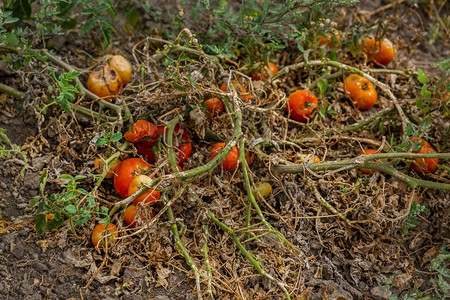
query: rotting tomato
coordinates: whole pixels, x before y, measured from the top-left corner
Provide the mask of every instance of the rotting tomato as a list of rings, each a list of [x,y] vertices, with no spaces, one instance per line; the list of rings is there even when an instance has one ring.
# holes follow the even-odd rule
[[[112,245],[117,241],[118,235],[118,230],[116,226],[112,223],[110,223],[106,225],[100,224],[96,225],[92,233],[91,238],[93,245],[99,248],[102,248],[108,246],[108,247]]]
[[[116,175],[114,178],[114,186],[118,194],[123,198],[129,197],[128,191],[130,184],[134,178],[134,177],[148,173],[152,166],[143,160],[139,158],[128,158],[121,162],[119,166],[116,171]]]
[[[135,199],[133,201],[134,204],[145,204],[148,206],[153,206],[160,197],[160,192],[157,190],[153,189],[149,189],[141,195]],[[128,190],[128,197],[132,195],[138,191],[144,184],[147,185],[151,184],[154,181],[149,176],[145,175],[140,175],[135,177],[134,177],[130,183]]]
[[[371,174],[375,173],[375,170],[366,168],[359,168],[359,171],[364,174]],[[377,152],[377,150],[375,149],[367,149],[358,155],[369,155]]]
[[[113,178],[117,169],[121,162],[121,160],[117,158],[117,159],[113,161],[109,169],[104,178],[109,179]],[[95,158],[94,162],[94,166],[96,170],[100,173],[102,173],[107,166],[106,167],[105,162],[103,159],[99,158]]]
[[[248,101],[252,100],[252,96],[249,94],[247,92],[243,86],[235,81],[231,81],[231,83],[236,90],[238,94],[243,100]],[[220,87],[221,90],[225,92],[227,92],[227,85],[224,83],[222,83],[222,84]]]
[[[304,162],[311,164],[316,163],[320,163],[321,161],[319,157],[315,155],[301,154],[299,154],[299,159]]]
[[[121,79],[125,87],[128,84],[131,79],[132,75],[132,66],[130,62],[121,55],[115,55],[109,57],[109,66],[113,68],[117,73]]]
[[[267,198],[272,192],[272,187],[270,183],[269,182],[261,181],[254,184],[256,185],[256,189],[254,190],[254,194],[258,200],[261,200]]]
[[[87,87],[89,91],[108,102],[112,102],[122,90],[123,83],[117,72],[113,68],[108,65],[104,65],[98,67],[91,71],[87,81]]]
[[[206,109],[210,111],[213,116],[218,115],[222,113],[224,108],[223,102],[218,98],[211,98],[207,100],[202,103],[206,106]]]
[[[385,38],[381,43],[373,38],[369,37],[364,39],[364,50],[369,60],[372,60],[381,65],[387,66],[394,58],[395,52],[392,42]]]
[[[303,122],[307,122],[311,114],[318,104],[318,100],[316,96],[309,90],[298,90],[288,96],[289,100],[286,104],[286,108],[288,111],[291,118],[298,121]]]
[[[270,62],[269,62],[267,67],[263,61],[261,64],[261,70],[259,71],[253,71],[250,75],[252,79],[252,80],[256,81],[260,80],[265,82],[267,80],[278,72],[278,68],[274,63]]]
[[[132,128],[123,135],[125,139],[130,142],[140,142],[145,144],[145,141],[150,140],[150,144],[151,143],[155,144],[155,141],[158,137],[159,131],[158,133],[158,128],[156,125],[145,120],[137,120],[132,126]]]
[[[344,91],[348,94],[350,98],[358,109],[363,110],[367,110],[371,108],[375,104],[377,100],[377,93],[372,83],[367,79],[357,74],[352,74],[345,78],[344,83]]]
[[[418,173],[423,175],[428,174],[434,172],[437,168],[438,163],[439,165],[439,159],[437,158],[416,158],[411,164],[411,168]],[[428,142],[422,139],[418,139],[418,140],[421,145],[420,149],[417,151],[413,151],[413,153],[419,153],[423,154],[432,153],[436,153],[436,152]],[[413,137],[412,140],[417,140],[417,137]]]
[[[124,212],[124,222],[131,228],[135,228],[138,224],[147,220],[147,218],[151,219],[154,215],[153,211],[149,211],[144,207],[134,205],[130,205]]]
[[[239,150],[237,146],[234,146],[230,153],[224,158],[220,165],[225,171],[230,171],[235,170],[238,166]],[[226,143],[222,142],[218,143],[216,143],[212,148],[210,152],[210,158],[212,159],[218,155],[222,150],[225,147]]]

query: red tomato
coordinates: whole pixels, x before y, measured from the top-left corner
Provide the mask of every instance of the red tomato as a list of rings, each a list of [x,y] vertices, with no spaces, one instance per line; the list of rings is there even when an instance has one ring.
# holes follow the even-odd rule
[[[132,125],[132,129],[131,129],[124,134],[124,137],[127,141],[132,142],[142,142],[142,143],[146,142],[155,143],[155,142],[151,140],[156,140],[158,137],[158,127],[152,123],[149,122],[145,120],[138,120]],[[147,146],[149,146],[148,143]],[[145,139],[144,141],[142,140]]]
[[[135,199],[133,201],[134,204],[140,204],[144,203],[149,206],[150,206],[154,205],[156,201],[160,198],[160,193],[158,190],[150,189]],[[151,184],[153,180],[148,176],[146,175],[140,175],[133,178],[129,185],[128,192],[128,197],[132,195],[136,192],[141,188],[143,184]]]
[[[220,99],[216,98],[210,98],[203,103],[206,107],[206,109],[210,111],[213,116],[216,115],[218,115],[222,113],[224,108],[223,102]]]
[[[134,228],[135,228],[138,223],[139,225],[139,223],[147,220],[147,216],[151,218],[154,216],[153,211],[149,212],[146,211],[144,207],[137,206],[133,205],[131,205],[125,210],[124,215],[124,221],[129,227]],[[136,213],[138,213],[138,218],[136,218]]]
[[[120,159],[117,159],[113,161],[106,175],[105,176],[106,179],[110,179],[114,177],[115,176],[115,172],[118,166],[120,165],[121,161]],[[102,173],[104,169],[104,168],[108,167],[104,164],[105,161],[100,158],[95,158],[94,162],[94,166],[99,173]]]
[[[428,174],[434,172],[437,168],[438,163],[439,165],[439,159],[437,158],[416,158],[411,164],[411,168],[417,172],[418,173],[424,175],[424,174]],[[428,142],[422,139],[418,139],[422,146],[421,146],[420,150],[416,151],[413,151],[413,153],[420,153],[424,154],[431,153],[436,153],[436,152],[431,146]],[[417,137],[413,137],[412,140],[417,140]]]
[[[374,86],[370,81],[363,77],[357,74],[352,74],[345,78],[344,83],[344,89],[354,103],[357,108],[361,110],[367,110],[371,108],[375,104],[377,100],[377,93]]]
[[[289,95],[289,100],[286,105],[286,107],[292,119],[302,122],[307,122],[312,112],[318,105],[318,101],[315,95],[308,90],[299,90]]]
[[[236,169],[238,165],[239,151],[238,147],[235,146],[231,151],[225,158],[221,163],[220,165],[223,169],[227,171],[231,171]],[[218,155],[222,150],[225,146],[227,144],[222,142],[220,143],[216,143],[211,150],[210,154],[210,158],[212,159]]]
[[[115,243],[118,236],[118,230],[116,226],[112,223],[110,223],[107,225],[98,224],[94,229],[91,236],[92,243],[97,247],[102,248],[106,246],[106,245],[110,246],[114,244]]]
[[[265,82],[267,80],[278,72],[278,68],[274,63],[270,62],[269,62],[267,67],[263,61],[261,64],[262,71],[255,71],[250,74],[252,79],[252,80],[256,81],[260,80]]]
[[[366,168],[361,168],[358,170],[365,174],[371,174],[375,173],[375,170]],[[360,155],[369,155],[377,152],[377,150],[375,149],[368,149],[359,154]]]
[[[139,158],[128,158],[123,161],[119,166],[116,171],[116,175],[118,175],[114,177],[114,186],[119,195],[124,198],[128,197],[128,191],[131,181],[137,176],[147,173],[152,167],[146,162]]]

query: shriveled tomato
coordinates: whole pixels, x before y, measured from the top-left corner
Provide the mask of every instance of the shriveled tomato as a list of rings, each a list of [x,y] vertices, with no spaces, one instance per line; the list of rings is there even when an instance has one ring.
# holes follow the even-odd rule
[[[134,228],[140,223],[141,223],[149,219],[153,218],[154,214],[153,211],[150,211],[144,207],[132,205],[130,205],[124,212],[124,221],[129,227]]]
[[[235,81],[231,81],[231,83],[236,90],[238,94],[243,100],[250,101],[252,98],[253,97],[249,94],[247,92],[243,86]],[[222,83],[222,84],[220,87],[221,90],[225,92],[227,92],[227,87],[225,83]]]
[[[113,245],[117,240],[118,236],[118,230],[116,226],[112,223],[107,224],[109,225],[104,225],[100,224],[96,225],[92,233],[91,238],[93,245],[99,248],[102,248],[107,246],[109,247]]]
[[[417,173],[422,174],[422,175],[431,173],[435,171],[436,170],[439,163],[439,159],[437,158],[416,158],[411,164],[411,168],[417,172]],[[421,145],[420,149],[417,151],[413,151],[413,153],[420,153],[424,154],[431,153],[436,153],[436,152],[431,146],[428,142],[422,139],[418,139],[418,140]],[[417,140],[417,136],[411,139],[413,140]]]
[[[369,37],[364,39],[364,49],[370,61],[372,59],[377,63],[386,66],[392,61],[395,54],[395,51],[392,42],[385,38],[381,43],[373,38]]]
[[[261,181],[256,183],[256,190],[254,190],[254,194],[257,199],[261,200],[268,197],[272,192],[272,187],[270,183],[269,182]]]
[[[375,170],[366,168],[361,168],[358,170],[364,174],[371,174],[375,173]],[[377,150],[375,149],[367,149],[358,155],[369,155],[377,152]]]
[[[115,55],[109,57],[109,66],[113,68],[117,73],[121,79],[123,83],[124,86],[127,85],[130,80],[132,76],[132,66],[130,62],[121,55]]]
[[[377,100],[377,93],[374,86],[370,81],[363,77],[357,74],[352,74],[345,78],[344,83],[344,89],[357,108],[361,110],[367,110],[371,108],[375,104]]]
[[[231,171],[236,169],[238,165],[239,151],[238,147],[234,146],[230,153],[229,153],[221,163],[220,165],[223,169],[227,171]],[[210,152],[210,158],[212,159],[218,155],[222,150],[225,147],[226,143],[220,142],[221,143],[216,143],[212,148]]]
[[[223,102],[218,98],[211,98],[203,102],[203,104],[207,107],[205,108],[210,111],[213,116],[216,115],[218,115],[222,113],[224,108]]]
[[[145,203],[146,205],[151,206],[155,204],[156,202],[160,197],[160,192],[157,190],[153,189],[149,189],[141,195],[135,199],[133,201],[134,204],[141,204]],[[152,183],[153,180],[148,176],[146,175],[140,175],[135,177],[134,177],[130,183],[128,190],[128,196],[130,196],[137,192],[144,184],[148,185]]]
[[[250,75],[251,75],[252,80],[256,81],[260,80],[265,82],[267,80],[278,72],[278,68],[274,63],[270,62],[269,62],[267,67],[263,61],[261,64],[261,70],[257,70],[253,71]]]
[[[155,141],[158,137],[158,127],[154,124],[145,120],[137,120],[132,126],[132,128],[124,134],[124,138],[130,142],[140,142],[145,145],[145,141],[155,144]]]
[[[121,162],[121,160],[119,159],[117,159],[113,161],[108,171],[105,176],[105,178],[110,179],[114,177],[116,169],[117,169]],[[94,162],[94,166],[96,170],[100,173],[102,173],[107,167],[104,160],[100,158],[95,158]]]
[[[318,104],[318,100],[316,96],[309,90],[298,90],[288,96],[289,100],[286,104],[286,108],[288,111],[292,119],[302,122],[307,122],[311,114]]]
[[[101,98],[109,102],[113,101],[121,91],[123,83],[117,72],[112,68],[108,65],[104,65],[96,68],[91,72],[88,78],[87,83],[87,87],[89,91]]]
[[[299,157],[300,160],[304,162],[306,162],[310,164],[316,163],[320,163],[321,161],[319,157],[315,155],[311,155],[311,156],[307,154],[300,154]]]
[[[116,175],[118,175],[114,177],[114,186],[118,194],[124,198],[128,197],[128,191],[130,184],[135,177],[141,175],[145,175],[153,167],[143,160],[139,158],[128,158],[123,161],[119,166],[116,171]]]

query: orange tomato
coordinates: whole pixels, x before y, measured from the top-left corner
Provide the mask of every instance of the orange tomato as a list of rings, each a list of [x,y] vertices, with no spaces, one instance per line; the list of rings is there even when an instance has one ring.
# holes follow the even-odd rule
[[[364,50],[369,59],[369,60],[373,60],[377,63],[386,66],[392,61],[395,54],[395,51],[392,42],[385,38],[381,43],[378,41],[376,41],[371,37],[364,39],[363,44],[364,42]]]
[[[365,174],[371,174],[375,173],[375,170],[366,168],[360,168],[359,171]],[[361,153],[358,155],[369,155],[377,152],[377,150],[375,149],[369,149],[365,150]]]
[[[105,178],[110,179],[114,177],[116,169],[117,169],[121,162],[121,160],[119,159],[117,159],[113,161],[108,171],[105,176]],[[107,168],[107,166],[105,164],[103,159],[99,158],[95,158],[94,162],[94,166],[96,170],[100,173],[102,173],[105,168]]]
[[[298,90],[288,96],[289,100],[286,104],[286,108],[288,111],[291,118],[298,121],[303,122],[307,122],[312,112],[318,105],[318,100],[316,96],[308,90]]]
[[[142,222],[147,220],[147,216],[151,218],[154,216],[153,211],[149,212],[145,212],[145,208],[139,206],[131,205],[124,211],[124,221],[129,227],[134,228],[135,228],[137,224],[141,221],[143,221]],[[136,212],[138,217],[138,219],[136,219],[136,218]]]
[[[110,246],[114,244],[116,241],[118,237],[118,230],[116,226],[112,223],[107,224],[109,225],[104,225],[100,224],[96,225],[96,226],[93,231],[91,237],[92,242],[96,247],[101,248],[105,247],[106,245]]]
[[[132,66],[130,62],[121,55],[113,55],[115,56],[110,56],[109,60],[109,64],[117,73],[121,79],[123,83],[124,86],[128,84],[131,79],[132,75]]]
[[[160,193],[158,190],[150,189],[135,199],[133,201],[134,204],[140,204],[144,203],[149,206],[153,206],[160,197]],[[132,195],[136,192],[145,184],[150,185],[153,181],[149,176],[145,175],[140,175],[135,177],[134,177],[130,183],[128,189],[128,197]]]
[[[238,147],[234,146],[230,153],[229,153],[221,163],[220,165],[224,170],[229,171],[235,170],[238,166],[239,151]],[[226,143],[222,142],[218,143],[216,143],[212,148],[210,152],[210,158],[212,159],[218,155],[222,150],[225,147]]]
[[[437,168],[438,163],[439,165],[439,159],[437,158],[416,158],[411,164],[411,168],[418,173],[424,175],[424,174],[428,174],[434,172]],[[436,153],[436,152],[431,146],[428,142],[422,139],[418,139],[422,146],[421,147],[418,151],[413,151],[413,153],[420,153],[424,154],[431,153]],[[413,137],[412,140],[417,140],[417,137]]]
[[[117,96],[121,91],[123,83],[117,72],[112,68],[108,65],[103,65],[105,66],[100,66],[94,69],[90,74],[87,81],[87,87],[89,91],[108,102],[112,102]]]
[[[205,108],[210,111],[213,116],[221,114],[223,111],[224,107],[223,103],[220,99],[216,98],[211,98],[203,102],[203,104],[207,107]]]
[[[121,162],[119,166],[116,171],[116,175],[114,178],[114,186],[118,194],[124,198],[129,196],[128,192],[130,184],[135,177],[147,173],[152,167],[147,163],[139,158],[128,158]]]
[[[252,80],[256,81],[260,80],[265,82],[267,80],[278,72],[278,68],[274,63],[270,62],[269,62],[267,67],[263,61],[261,65],[262,70],[258,71],[257,70],[253,71],[250,75],[251,75]]]
[[[339,35],[334,33],[328,33],[327,36],[320,36],[319,39],[319,46],[323,46],[325,45],[331,48],[337,48],[339,47],[340,39]]]
[[[345,78],[344,83],[344,88],[345,92],[349,95],[350,99],[354,102],[355,106],[361,110],[365,110],[369,109],[374,105],[377,100],[377,93],[374,86],[370,81],[363,77],[357,74],[352,74]]]
[[[248,94],[244,87],[240,84],[234,81],[231,82],[231,83],[236,90],[237,90],[238,94],[243,100],[250,101],[252,98],[252,96]],[[221,83],[223,84],[219,87],[222,91],[227,92],[227,87],[225,83]]]

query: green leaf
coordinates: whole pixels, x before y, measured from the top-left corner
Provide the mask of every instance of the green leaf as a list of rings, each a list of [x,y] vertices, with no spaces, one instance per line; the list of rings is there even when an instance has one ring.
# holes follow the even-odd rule
[[[422,69],[419,68],[418,71],[418,81],[423,84],[425,84],[428,80],[428,78]]]
[[[39,190],[41,195],[44,196],[44,192],[46,185],[48,177],[48,171],[45,167],[42,171],[41,176],[39,180]]]
[[[106,217],[100,220],[99,223],[103,225],[106,225],[110,223],[110,218],[111,217],[107,216]]]
[[[75,215],[77,212],[77,210],[75,206],[71,204],[69,206],[68,204],[65,208],[66,211],[70,214]]]
[[[95,207],[96,203],[94,197],[91,195],[89,196],[88,209],[93,209],[91,208]]]
[[[99,146],[103,146],[103,145],[107,144],[107,140],[103,137],[99,138],[95,143],[95,145]]]
[[[29,206],[31,207],[37,204],[37,202],[43,197],[41,196],[36,196],[30,201]]]
[[[178,82],[173,82],[173,87],[178,90],[183,91],[185,91],[184,87],[177,83]]]
[[[35,223],[35,227],[37,234],[38,237],[42,235],[45,231],[47,226],[47,219],[45,214],[41,213],[37,215]]]
[[[120,141],[121,137],[122,139],[122,133],[120,132],[116,132],[118,133],[114,133],[111,137],[111,142],[116,142]]]
[[[93,17],[89,19],[88,19],[79,30],[79,34],[80,36],[85,34],[91,30],[97,23],[97,18]]]
[[[75,221],[76,225],[81,226],[89,220],[90,216],[89,212],[87,211],[83,211],[83,212],[79,218]]]
[[[427,84],[423,85],[421,90],[421,94],[423,97],[430,98],[431,96],[431,92],[427,89],[427,85],[425,85]]]
[[[320,79],[317,84],[317,85],[319,89],[320,96],[322,96],[327,92],[328,86],[328,80],[324,79]]]

